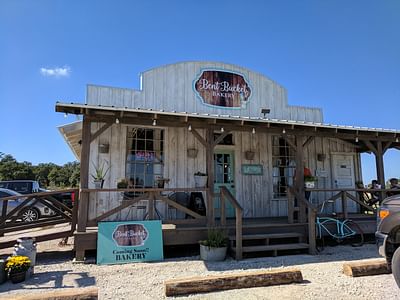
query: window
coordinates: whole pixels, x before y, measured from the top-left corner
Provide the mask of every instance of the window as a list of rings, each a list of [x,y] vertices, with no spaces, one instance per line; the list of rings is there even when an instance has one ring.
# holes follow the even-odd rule
[[[136,128],[128,128],[127,139],[126,175],[129,181],[130,187],[154,187],[156,184],[156,179],[163,177],[164,153],[163,145],[164,137],[164,130],[160,129]]]
[[[287,196],[287,187],[293,185],[293,180],[295,168],[295,154],[294,152],[287,143],[286,140],[277,136],[273,136],[273,145],[272,143],[273,151],[272,157],[273,165],[272,173],[273,183],[273,198],[281,198]]]

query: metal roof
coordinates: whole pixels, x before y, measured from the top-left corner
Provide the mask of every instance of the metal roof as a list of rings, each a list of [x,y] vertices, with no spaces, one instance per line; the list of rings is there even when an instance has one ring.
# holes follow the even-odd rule
[[[260,117],[247,117],[235,115],[223,114],[211,114],[188,112],[168,111],[151,109],[141,108],[116,107],[112,106],[92,105],[73,103],[63,103],[57,102],[56,107],[56,111],[70,113],[69,109],[76,110],[71,113],[79,114],[84,114],[83,109],[91,109],[116,112],[126,112],[151,114],[186,117],[203,118],[235,121],[255,122],[275,124],[286,125],[293,125],[314,127],[332,129],[336,129],[380,133],[392,133],[400,136],[400,130],[380,128],[375,128],[358,126],[338,125],[327,123],[323,123],[278,119],[272,119]]]

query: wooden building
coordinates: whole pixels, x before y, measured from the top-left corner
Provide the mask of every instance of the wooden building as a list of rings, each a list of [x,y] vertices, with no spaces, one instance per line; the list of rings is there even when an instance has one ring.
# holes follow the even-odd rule
[[[161,218],[165,224],[175,224],[172,230],[165,226],[164,241],[166,245],[194,243],[205,234],[208,227],[218,224],[236,232],[236,251],[241,258],[241,240],[252,233],[273,234],[296,232],[304,235],[298,244],[314,252],[312,213],[306,214],[306,207],[315,211],[319,204],[329,198],[340,199],[329,210],[342,211],[345,215],[361,213],[363,208],[355,183],[362,181],[360,152],[373,152],[376,157],[378,179],[384,187],[383,154],[390,148],[400,149],[400,131],[324,124],[322,109],[288,105],[286,88],[263,75],[235,65],[212,62],[182,62],[152,69],[140,74],[140,90],[93,85],[87,85],[86,103],[56,103],[56,112],[83,115],[83,120],[59,128],[75,155],[81,162],[81,190],[78,227],[76,238],[77,257],[82,258],[85,250],[95,247],[95,227],[100,220],[142,220],[146,218]],[[206,217],[178,201],[176,196],[202,193],[206,208]],[[95,189],[91,176],[100,165],[109,168],[102,190]],[[304,167],[310,170],[316,181],[309,197],[304,197]],[[195,173],[207,173],[207,186],[195,186]],[[117,183],[125,178],[130,184],[129,191],[117,189]],[[136,193],[135,200],[124,199],[127,192]],[[268,247],[264,250],[280,250],[285,248]],[[186,219],[188,213],[195,219]]]

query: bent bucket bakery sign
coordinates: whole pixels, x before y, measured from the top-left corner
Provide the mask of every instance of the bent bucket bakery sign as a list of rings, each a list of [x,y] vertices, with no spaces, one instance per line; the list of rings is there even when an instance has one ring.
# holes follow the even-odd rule
[[[130,222],[100,222],[98,230],[97,264],[112,264],[147,261],[163,260],[163,247],[161,221],[132,221]]]
[[[204,104],[210,105],[222,108],[224,107],[229,108],[245,108],[248,102],[252,92],[249,84],[245,79],[243,75],[229,71],[211,70],[203,70],[199,77],[194,82],[194,90]]]

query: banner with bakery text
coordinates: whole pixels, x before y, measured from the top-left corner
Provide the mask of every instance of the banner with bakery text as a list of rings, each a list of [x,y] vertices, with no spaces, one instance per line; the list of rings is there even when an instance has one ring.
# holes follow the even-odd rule
[[[98,229],[97,252],[97,264],[120,264],[134,262],[159,261],[163,259],[163,251],[162,228],[161,220],[153,221],[136,221],[114,222],[99,222]]]

